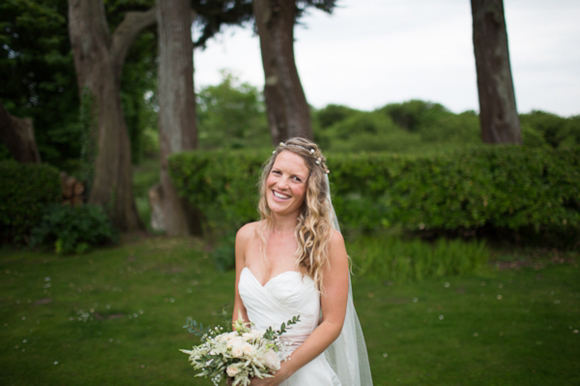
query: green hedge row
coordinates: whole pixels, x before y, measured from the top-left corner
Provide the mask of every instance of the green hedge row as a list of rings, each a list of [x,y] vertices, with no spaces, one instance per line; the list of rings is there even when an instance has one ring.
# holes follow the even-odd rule
[[[59,172],[55,167],[45,164],[20,164],[13,161],[2,161],[0,165],[0,242],[26,242],[32,228],[40,223],[46,205],[58,202],[62,195]]]
[[[475,229],[488,226],[515,230],[526,228],[540,229],[553,226],[572,229],[580,227],[580,152],[571,150],[558,151],[511,146],[471,147],[462,151],[426,157],[414,157],[389,154],[328,154],[333,202],[343,228],[365,230],[397,225],[409,230],[438,230]],[[181,195],[187,198],[204,213],[210,226],[232,229],[248,221],[256,219],[257,185],[262,162],[269,156],[265,152],[189,152],[174,155],[170,161],[171,173]]]

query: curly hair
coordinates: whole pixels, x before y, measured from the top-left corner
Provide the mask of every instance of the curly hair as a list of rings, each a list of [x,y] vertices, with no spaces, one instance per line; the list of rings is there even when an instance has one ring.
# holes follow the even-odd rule
[[[300,211],[297,224],[294,232],[298,245],[295,255],[298,266],[307,275],[313,279],[319,291],[323,291],[323,268],[328,262],[328,245],[333,229],[330,210],[328,180],[325,176],[328,171],[326,165],[326,160],[315,143],[303,138],[295,137],[281,143],[274,151],[271,157],[264,163],[259,186],[260,196],[258,207],[262,224],[259,228],[259,235],[262,241],[262,250],[264,254],[266,241],[265,232],[272,224],[271,212],[266,199],[266,181],[279,154],[284,151],[289,151],[301,156],[304,160],[309,171],[305,198]]]

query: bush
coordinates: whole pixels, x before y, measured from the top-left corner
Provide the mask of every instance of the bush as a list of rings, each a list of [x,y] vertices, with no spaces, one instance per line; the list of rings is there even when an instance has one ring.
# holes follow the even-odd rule
[[[61,190],[59,171],[54,167],[44,164],[20,164],[13,161],[2,161],[0,165],[0,241],[8,243],[22,243],[27,241],[31,229],[40,222],[45,206],[59,201],[62,195]]]
[[[32,230],[31,245],[32,246],[50,243],[54,245],[55,252],[65,254],[86,252],[93,247],[117,242],[118,235],[112,226],[109,219],[105,214],[100,207],[88,204],[77,207],[58,204],[47,207],[39,225]]]
[[[216,267],[220,272],[224,272],[235,268],[235,234],[232,230],[232,232],[228,232],[222,237],[220,242],[218,243],[218,247],[213,250],[210,254],[211,259]]]
[[[188,199],[191,204],[204,214],[206,230],[219,228],[223,230],[237,230],[240,226],[257,218],[258,182],[262,164],[267,157],[268,152],[244,151],[201,151],[187,152],[175,154],[170,157],[170,173],[180,195]]]
[[[359,111],[349,107],[341,105],[330,104],[325,107],[319,110],[315,111],[313,115],[316,122],[321,129],[324,129],[344,120]]]
[[[379,109],[379,111],[390,117],[395,123],[404,129],[413,132],[418,132],[423,127],[428,126],[432,126],[443,116],[451,114],[445,107],[440,104],[418,100],[412,100],[401,103],[397,103],[389,104]]]
[[[328,154],[328,161],[334,205],[343,229],[367,231],[396,226],[412,231],[438,231],[453,232],[486,228],[511,230],[532,229],[535,233],[549,229],[560,229],[566,234],[576,234],[580,224],[580,194],[577,189],[580,178],[580,152],[572,150],[559,151],[510,146],[477,146],[463,150],[426,157],[415,157],[381,153],[371,154]],[[223,229],[234,229],[246,222],[256,220],[257,184],[261,164],[267,157],[268,153],[230,152],[192,152],[174,155],[170,161],[171,173],[181,195],[187,198],[207,216],[209,226],[218,226]]]
[[[580,144],[580,116],[574,116],[567,118],[562,117],[549,113],[541,111],[533,111],[530,113],[520,115],[520,121],[525,134],[526,130],[532,129],[540,134],[551,147],[561,149],[568,149],[576,147]]]
[[[419,146],[421,139],[418,134],[408,132],[396,126],[388,116],[377,112],[358,112],[326,129],[325,136],[329,137],[327,150],[334,151],[346,152],[375,151],[404,151]]]

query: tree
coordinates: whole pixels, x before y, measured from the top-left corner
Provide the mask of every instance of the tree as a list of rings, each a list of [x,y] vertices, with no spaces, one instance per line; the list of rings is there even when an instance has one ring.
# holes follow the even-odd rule
[[[42,160],[79,177],[79,161],[84,145],[86,122],[79,118],[79,93],[77,88],[75,71],[68,31],[68,9],[67,0],[13,0],[0,3],[0,54],[0,97],[11,116],[30,117],[34,123],[36,141]],[[156,31],[151,29],[140,34],[131,48],[124,63],[121,84],[121,99],[131,141],[133,162],[138,162],[143,153],[141,147],[143,121],[151,115],[158,116],[143,98],[143,93],[156,87]],[[142,0],[108,0],[105,5],[106,16],[110,26],[115,27],[121,23],[127,10],[147,9]]]
[[[220,84],[203,87],[197,94],[198,106],[198,122],[199,146],[204,149],[225,148],[225,149],[250,147],[254,148],[268,148],[269,135],[268,126],[263,99],[260,91],[255,87],[245,82],[241,82],[237,77],[226,71],[222,71],[222,80]]]
[[[94,139],[98,145],[95,163],[95,175],[88,202],[100,205],[106,209],[114,224],[121,230],[135,230],[143,227],[137,213],[132,191],[131,168],[131,151],[128,133],[121,106],[120,90],[121,86],[121,70],[128,51],[136,36],[145,28],[156,23],[156,12],[155,7],[143,12],[127,12],[124,19],[111,35],[106,17],[102,0],[91,0],[79,1],[69,0],[69,32],[79,89],[83,98],[92,97],[91,113],[95,122]]]
[[[41,160],[35,141],[32,119],[28,118],[18,118],[13,116],[8,113],[0,100],[0,138],[5,144],[16,160],[23,163],[29,162],[38,164]]]
[[[289,137],[300,136],[312,139],[312,131],[310,117],[310,110],[299,77],[295,62],[293,46],[294,40],[294,25],[303,13],[306,7],[311,6],[330,12],[335,4],[335,0],[311,0],[307,1],[285,0],[254,0],[252,4],[256,27],[260,40],[261,53],[265,79],[264,93],[266,102],[268,120],[273,143],[275,144]]]
[[[0,97],[7,112],[14,117],[28,117],[34,122],[34,134],[41,160],[66,169],[70,164],[67,160],[78,159],[80,152],[80,128],[78,124],[78,116],[79,102],[67,28],[67,0],[40,0],[32,2],[25,0],[0,1],[0,86]]]
[[[158,86],[160,146],[161,153],[160,192],[164,226],[167,234],[173,236],[193,233],[201,228],[193,229],[194,222],[185,202],[179,197],[169,175],[168,160],[169,156],[174,153],[196,148],[195,99],[193,84],[193,43],[191,37],[192,11],[188,0],[157,0],[157,11],[159,55]]]
[[[522,144],[521,130],[516,105],[513,83],[511,72],[506,26],[504,14],[503,0],[471,0],[471,4],[473,24],[473,38],[475,55],[480,112],[480,121],[483,141],[487,143],[507,143]]]

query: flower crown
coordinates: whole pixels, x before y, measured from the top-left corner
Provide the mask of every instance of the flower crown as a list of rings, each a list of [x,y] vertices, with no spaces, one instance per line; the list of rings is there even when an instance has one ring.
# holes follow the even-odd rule
[[[285,144],[287,143],[281,142],[280,143],[278,147],[278,148],[273,151],[272,154],[276,154],[276,151],[277,153],[279,147],[280,147],[292,146],[299,147],[309,152],[315,159],[315,164],[319,165],[325,169],[324,172],[327,174],[331,172],[325,167],[324,162],[324,161],[321,155],[317,156],[315,155],[316,151],[316,149],[312,148],[308,148],[299,144],[291,143]]]

